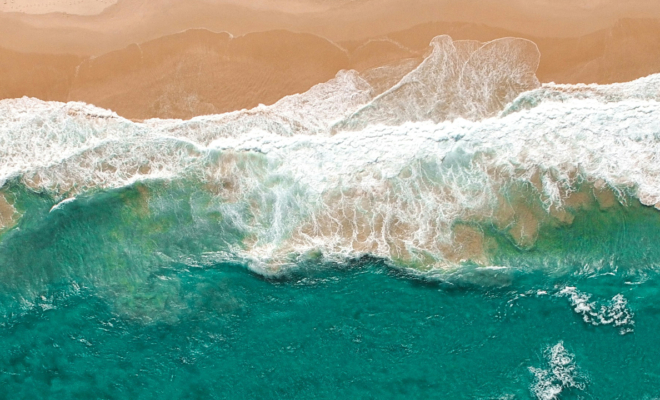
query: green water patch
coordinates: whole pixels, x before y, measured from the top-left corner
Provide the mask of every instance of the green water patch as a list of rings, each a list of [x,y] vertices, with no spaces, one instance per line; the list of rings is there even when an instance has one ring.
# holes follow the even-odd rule
[[[253,246],[279,244],[304,216],[310,205],[304,205],[305,193],[292,182],[273,178],[268,185],[231,200],[210,189],[207,184],[186,180],[139,182],[120,189],[91,191],[74,198],[56,198],[49,193],[33,191],[17,182],[9,183],[3,191],[20,217],[0,238],[0,311],[6,315],[42,304],[52,286],[65,287],[72,293],[87,288],[106,298],[118,312],[145,321],[178,319],[189,307],[180,278],[180,272],[228,261],[247,263],[241,256]],[[487,287],[507,286],[530,271],[566,276],[624,270],[634,276],[656,268],[660,262],[660,250],[652,244],[660,242],[660,213],[629,196],[620,198],[586,184],[577,191],[567,194],[563,208],[547,208],[533,185],[526,184],[501,196],[508,208],[493,218],[458,222],[453,228],[453,239],[458,250],[446,249],[457,260],[455,269],[436,271],[429,267],[444,255],[420,251],[416,256],[417,263],[404,260],[384,260],[400,268],[415,269],[435,278]],[[289,261],[307,269],[328,268],[325,255],[313,249],[299,258],[293,253]],[[349,265],[356,260],[345,260]]]
[[[582,273],[586,274],[620,270],[635,273],[641,269],[656,269],[660,264],[660,248],[653,243],[660,243],[660,213],[657,209],[643,205],[634,196],[626,195],[612,202],[611,195],[593,191],[593,187],[585,185],[576,193],[580,196],[579,201],[568,202],[561,211],[537,212],[542,208],[538,204],[536,210],[529,206],[535,214],[530,218],[535,225],[534,239],[522,245],[518,237],[512,234],[509,226],[504,229],[496,224],[480,224],[487,238],[490,261],[496,265],[536,268],[545,266],[548,273],[554,271],[560,273]]]
[[[24,214],[15,227],[4,234],[0,243],[0,279],[5,305],[16,302],[17,297],[28,306],[41,297],[49,285],[67,283],[72,287],[93,287],[113,300],[118,309],[139,318],[152,318],[160,314],[173,318],[182,306],[178,298],[180,285],[172,270],[198,266],[205,254],[227,254],[231,249],[241,247],[243,234],[225,214],[225,205],[195,184],[163,181],[137,183],[129,187],[86,194],[72,199],[56,199],[46,193],[36,193],[16,184],[9,188],[15,198],[16,208]]]

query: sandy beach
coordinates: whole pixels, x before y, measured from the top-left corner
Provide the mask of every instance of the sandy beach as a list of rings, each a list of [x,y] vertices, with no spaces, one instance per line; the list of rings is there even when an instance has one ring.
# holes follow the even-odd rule
[[[660,3],[641,0],[625,2],[610,0],[557,1],[423,0],[408,4],[391,0],[340,1],[198,0],[184,2],[171,0],[123,0],[65,1],[5,0],[0,6],[0,98],[31,96],[46,100],[83,101],[107,108],[129,118],[171,117],[188,118],[195,115],[222,112],[270,104],[287,95],[299,93],[333,77],[341,69],[363,70],[403,60],[420,61],[433,37],[446,33],[456,40],[469,39],[483,42],[503,37],[522,37],[536,42],[542,54],[537,75],[542,82],[573,83],[610,83],[630,80],[660,71]]]

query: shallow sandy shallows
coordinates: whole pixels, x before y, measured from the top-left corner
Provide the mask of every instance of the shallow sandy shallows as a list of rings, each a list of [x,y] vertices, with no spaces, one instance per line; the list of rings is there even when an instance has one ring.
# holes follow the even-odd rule
[[[34,14],[61,13],[77,15],[94,15],[98,14],[111,5],[115,4],[117,0],[21,0],[2,0],[0,3],[0,12],[4,12]]]

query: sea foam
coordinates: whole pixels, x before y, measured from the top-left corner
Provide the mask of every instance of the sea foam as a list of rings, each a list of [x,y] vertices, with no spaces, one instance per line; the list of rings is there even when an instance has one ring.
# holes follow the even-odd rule
[[[633,332],[634,328],[634,315],[628,306],[628,302],[623,295],[617,294],[609,302],[598,302],[593,300],[591,295],[580,292],[574,287],[564,287],[558,294],[559,296],[568,297],[576,313],[582,316],[585,323],[596,326],[603,325],[611,325],[617,328],[622,335]]]
[[[544,350],[544,357],[547,363],[546,368],[538,368],[530,367],[529,370],[535,376],[535,381],[530,390],[538,400],[552,400],[557,399],[564,389],[572,389],[585,390],[585,380],[575,361],[575,356],[566,349],[563,342],[560,342],[555,345]]]

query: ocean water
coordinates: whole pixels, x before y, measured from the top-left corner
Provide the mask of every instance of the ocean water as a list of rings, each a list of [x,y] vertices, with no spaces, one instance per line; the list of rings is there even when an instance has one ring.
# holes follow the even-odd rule
[[[285,398],[660,399],[660,269],[660,75],[608,86],[539,84],[534,75],[539,55],[535,45],[522,39],[504,39],[488,43],[453,41],[445,36],[432,40],[429,55],[419,66],[393,66],[364,73],[341,71],[335,79],[269,106],[188,120],[128,121],[107,110],[80,103],[45,102],[28,98],[0,101],[0,367],[1,398],[177,398],[204,399]]]

